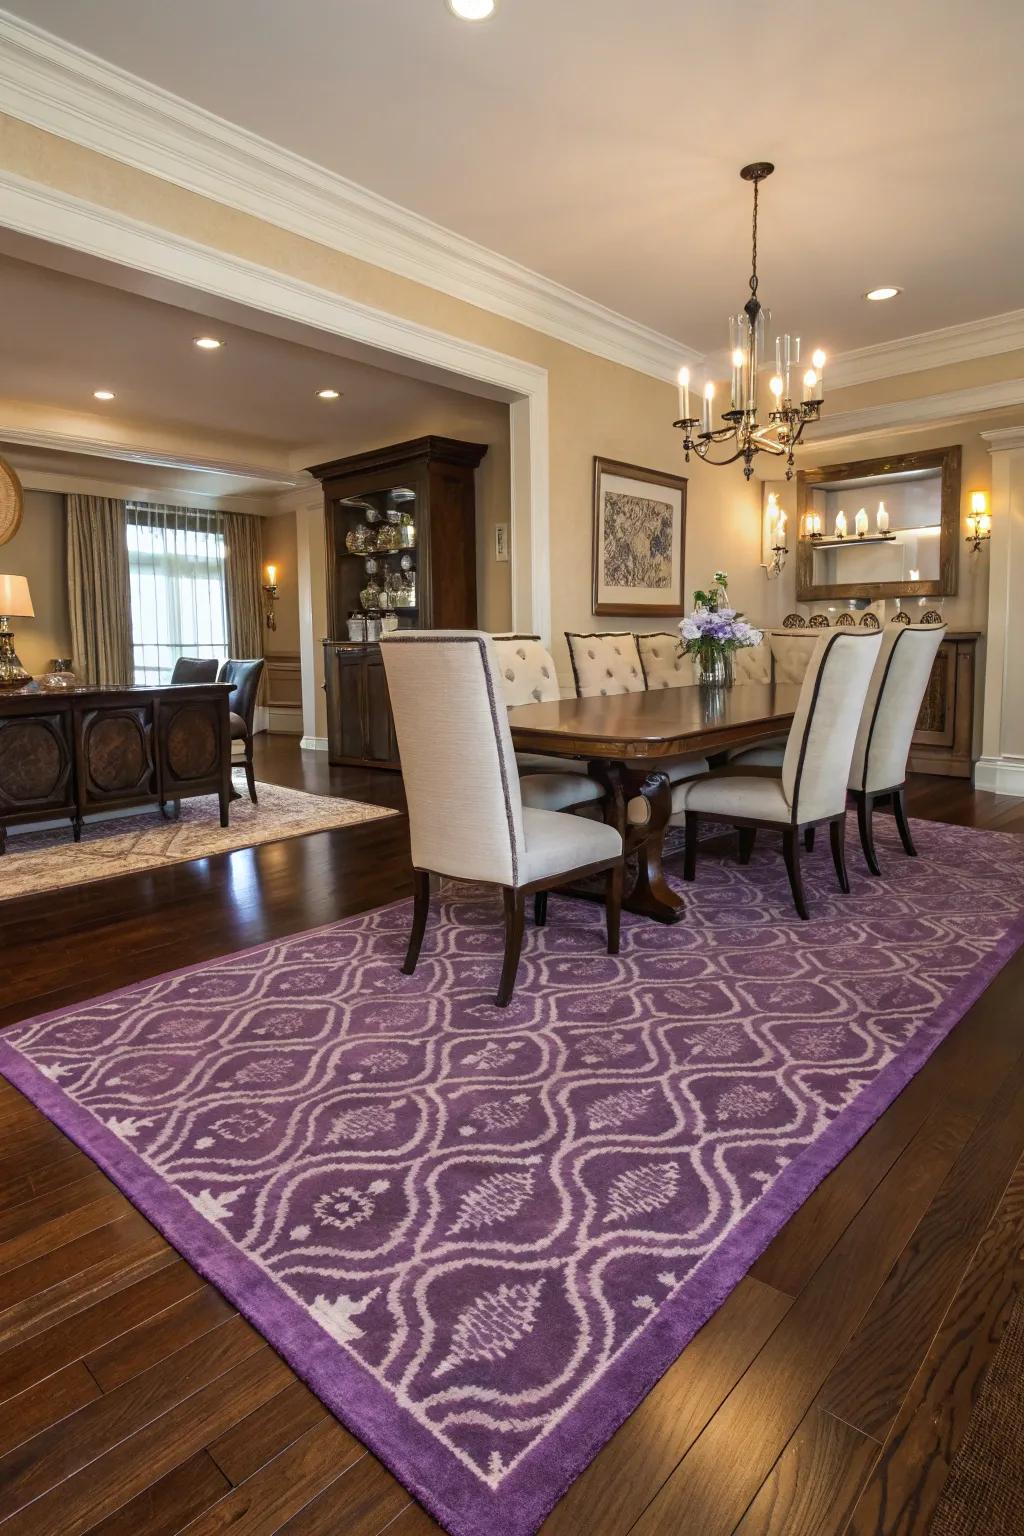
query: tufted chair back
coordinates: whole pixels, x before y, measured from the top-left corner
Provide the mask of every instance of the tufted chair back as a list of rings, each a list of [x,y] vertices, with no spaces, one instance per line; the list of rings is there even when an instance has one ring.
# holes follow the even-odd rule
[[[652,634],[639,634],[635,637],[640,655],[647,688],[653,690],[693,685],[698,680],[692,657],[682,653],[679,632],[665,632]]]
[[[578,697],[606,696],[645,691],[646,682],[635,635],[625,632],[582,634],[566,632],[567,639]]]
[[[560,697],[560,689],[553,659],[537,635],[500,635],[492,637],[495,652],[497,657],[504,701],[507,708],[537,702],[557,701]]]

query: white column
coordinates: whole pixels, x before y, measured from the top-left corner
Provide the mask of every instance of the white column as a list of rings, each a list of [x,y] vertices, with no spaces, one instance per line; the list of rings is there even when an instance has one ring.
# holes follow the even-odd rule
[[[975,770],[976,787],[1000,793],[1024,796],[1024,426],[982,432],[992,458],[992,533],[986,552],[976,557],[990,560],[982,753]]]
[[[324,676],[323,639],[327,637],[326,542],[323,497],[319,486],[295,509],[298,558],[298,598],[303,722],[302,749],[327,750],[326,703],[323,690]]]

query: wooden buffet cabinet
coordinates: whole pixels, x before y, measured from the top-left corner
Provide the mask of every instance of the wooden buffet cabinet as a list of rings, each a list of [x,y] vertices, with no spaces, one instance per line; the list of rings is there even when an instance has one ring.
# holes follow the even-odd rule
[[[231,795],[231,750],[228,703],[230,685],[213,683],[170,687],[104,688],[81,686],[51,691],[32,685],[13,692],[0,692],[0,854],[5,848],[8,825],[68,817],[76,841],[80,840],[83,818],[91,813],[148,804],[167,805],[195,795],[218,794],[221,826],[228,826],[228,806]]]
[[[323,483],[327,547],[328,619],[331,637],[323,641],[330,763],[398,769],[399,762],[379,643],[349,636],[349,619],[362,612],[377,615],[382,609],[362,601],[371,583],[394,591],[392,611],[401,628],[473,628],[477,621],[474,471],[488,451],[486,445],[430,436],[314,466],[309,471]],[[361,531],[374,541],[396,539],[397,519],[403,519],[402,537],[414,540],[394,548],[351,549]]]
[[[912,740],[909,761],[910,771],[955,777],[972,778],[974,758],[973,746],[977,673],[977,648],[980,636],[977,632],[947,632],[935,660]]]

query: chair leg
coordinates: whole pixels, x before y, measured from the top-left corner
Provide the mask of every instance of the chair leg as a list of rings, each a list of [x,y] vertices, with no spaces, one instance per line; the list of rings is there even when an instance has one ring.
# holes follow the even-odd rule
[[[620,946],[620,925],[624,878],[624,865],[621,861],[610,869],[607,876],[606,891],[607,952],[612,955],[618,954]]]
[[[840,888],[844,894],[850,894],[850,887],[845,860],[845,815],[831,822],[829,827],[832,856]]]
[[[742,827],[738,829],[738,861],[741,866],[749,864],[755,844],[756,836],[756,828],[748,827]]]
[[[795,906],[800,918],[806,921],[809,917],[800,868],[800,846],[795,829],[790,827],[783,831],[783,853]]]
[[[815,845],[815,835],[816,829],[812,826],[807,826],[804,831],[804,848],[807,853],[812,853]]]
[[[881,871],[875,849],[873,834],[873,817],[874,801],[872,796],[862,792],[857,798],[858,827],[864,856],[870,873],[880,877]]]
[[[894,813],[897,829],[906,854],[915,858],[918,854],[911,835],[905,805],[905,791],[904,786],[900,786],[892,795]]]
[[[254,770],[251,753],[245,757],[244,766],[245,775],[249,796],[253,804],[258,803],[256,794]]]
[[[687,811],[685,815],[685,842],[684,865],[684,881],[691,882],[695,881],[699,825],[699,813]]]
[[[546,926],[547,920],[548,891],[537,891],[534,897],[534,925],[539,928]]]
[[[430,877],[427,871],[416,869],[414,873],[414,905],[412,926],[406,955],[402,968],[403,974],[412,974],[416,967],[425,931],[429,911],[430,893]]]
[[[513,994],[522,945],[525,919],[525,895],[520,891],[504,887],[505,945],[503,965],[499,987],[495,1000],[499,1007],[506,1007]]]

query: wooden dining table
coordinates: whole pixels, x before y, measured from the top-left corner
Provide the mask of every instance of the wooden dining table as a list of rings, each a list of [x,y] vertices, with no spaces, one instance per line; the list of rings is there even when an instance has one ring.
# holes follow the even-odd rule
[[[684,902],[665,878],[662,864],[665,834],[672,811],[672,788],[664,760],[677,756],[717,754],[786,732],[794,716],[800,685],[745,683],[716,691],[689,686],[606,696],[575,698],[512,707],[508,712],[513,744],[518,752],[586,760],[589,773],[605,788],[604,818],[622,832],[629,866],[636,869],[623,903],[627,910],[668,924],[680,921],[684,914]],[[638,797],[647,802],[645,815],[626,814],[630,802]]]

